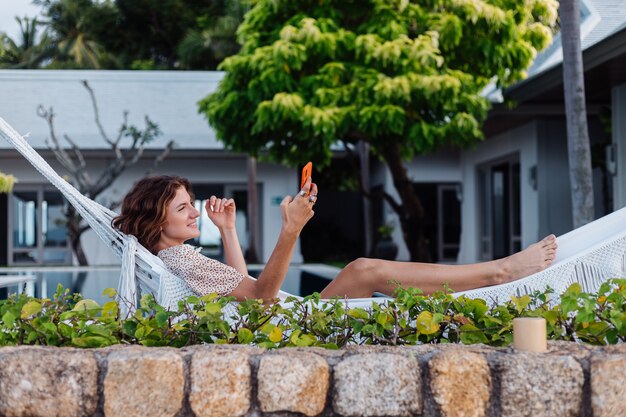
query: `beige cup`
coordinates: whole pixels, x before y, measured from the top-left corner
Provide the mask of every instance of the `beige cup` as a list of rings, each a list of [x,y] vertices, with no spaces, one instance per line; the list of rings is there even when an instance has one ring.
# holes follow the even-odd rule
[[[520,350],[534,352],[547,352],[547,331],[546,320],[542,318],[523,317],[525,318],[517,318],[513,320],[513,344],[515,349]]]

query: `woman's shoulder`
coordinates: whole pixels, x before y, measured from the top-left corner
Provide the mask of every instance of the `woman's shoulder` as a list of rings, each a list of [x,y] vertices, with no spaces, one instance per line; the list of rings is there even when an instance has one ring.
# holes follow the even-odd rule
[[[183,244],[179,245],[171,246],[161,250],[156,255],[161,258],[173,255],[190,254],[197,253],[197,248],[191,245],[187,244]]]

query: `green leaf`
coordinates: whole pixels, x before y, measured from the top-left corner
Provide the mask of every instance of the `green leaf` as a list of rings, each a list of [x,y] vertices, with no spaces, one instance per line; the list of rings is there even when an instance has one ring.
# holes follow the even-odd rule
[[[461,334],[460,338],[462,343],[467,344],[487,343],[488,340],[484,333],[475,326],[469,324],[465,324],[459,328]]]
[[[275,343],[279,343],[282,339],[283,334],[282,330],[278,327],[274,327],[269,334],[269,340]]]
[[[138,339],[142,339],[146,334],[147,333],[145,325],[140,327],[138,325],[138,327],[134,333],[134,337]]]
[[[72,338],[71,342],[73,346],[85,348],[93,348],[109,346],[113,343],[109,339],[103,336],[99,336],[85,336]]]
[[[2,320],[3,322],[5,327],[10,328],[15,324],[16,317],[9,311],[8,311],[2,316]]]
[[[368,319],[369,315],[367,311],[363,309],[359,308],[352,308],[347,311],[347,315],[354,318],[359,319]]]
[[[169,314],[168,313],[164,311],[159,311],[155,316],[157,323],[159,327],[163,327],[164,325],[168,323]]]
[[[32,331],[27,334],[25,341],[26,344],[30,344],[37,340],[39,336],[39,335],[36,331]]]
[[[381,313],[376,314],[376,322],[382,325],[386,324],[391,318],[392,317],[383,312],[379,312]]]
[[[519,297],[511,296],[511,303],[512,301],[514,307],[518,314],[522,312],[529,304],[530,303],[530,299],[526,294],[525,296]]]
[[[86,312],[91,312],[99,310],[101,307],[96,301],[89,299],[83,299],[78,302],[71,311]]]
[[[77,316],[78,314],[74,311],[66,311],[62,313],[61,314],[59,317],[61,321],[63,321],[68,320]]]
[[[111,301],[106,303],[105,303],[102,308],[102,316],[107,317],[115,317],[118,313],[118,305],[115,301]]]
[[[21,317],[22,319],[26,319],[41,312],[42,311],[42,307],[40,303],[34,300],[31,300],[24,305],[21,310]]]
[[[212,302],[211,303],[207,303],[205,306],[205,311],[210,314],[218,314],[222,312],[222,307],[218,304],[220,303]]]
[[[318,339],[314,336],[310,334],[301,334],[300,334],[299,330],[298,333],[294,338],[294,334],[290,339],[290,340],[295,346],[300,347],[305,347],[313,345],[317,340]]]
[[[419,333],[426,335],[430,335],[436,333],[439,329],[439,324],[434,321],[432,312],[426,311],[422,311],[416,319],[416,327]]]
[[[107,288],[103,291],[102,295],[110,298],[114,298],[117,294],[117,291],[113,288]]]
[[[238,343],[243,344],[250,344],[254,338],[254,334],[248,329],[246,328],[242,328],[238,330],[237,337]]]
[[[127,336],[134,337],[137,327],[137,323],[133,321],[127,320],[125,320],[123,326],[123,331]]]

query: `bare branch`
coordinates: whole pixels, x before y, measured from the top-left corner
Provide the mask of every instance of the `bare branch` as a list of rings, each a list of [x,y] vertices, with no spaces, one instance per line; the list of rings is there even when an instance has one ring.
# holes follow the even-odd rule
[[[46,146],[51,150],[60,164],[73,175],[74,175],[73,166],[67,162],[63,156],[57,149],[52,146],[47,138],[46,137],[45,142]]]
[[[79,167],[83,169],[86,165],[85,161],[83,157],[82,153],[73,140],[66,134],[64,134],[64,139],[70,144],[71,148],[79,162]]]
[[[146,115],[146,127],[142,130],[128,124],[128,111],[124,111],[122,125],[113,141],[108,137],[100,120],[99,111],[95,95],[87,81],[82,81],[90,96],[93,108],[95,121],[100,134],[115,155],[100,172],[94,184],[87,170],[87,163],[85,155],[78,145],[67,135],[63,135],[64,142],[62,146],[56,133],[54,123],[55,115],[52,108],[46,110],[41,104],[37,109],[37,115],[47,121],[50,132],[50,140],[46,139],[46,144],[59,162],[69,173],[78,190],[89,198],[94,199],[110,186],[122,173],[126,168],[139,162],[145,150],[145,145],[161,134],[157,124],[150,121]],[[73,207],[69,206],[65,211],[67,219],[68,234],[73,251],[82,266],[87,264],[79,238],[90,226],[84,223]],[[166,158],[173,148],[174,142],[170,141],[159,155],[154,159],[153,166],[157,166]],[[125,137],[131,137],[131,146],[127,149],[121,149],[120,144]],[[120,200],[109,204],[110,209],[114,209],[120,205]]]
[[[119,149],[118,147],[120,142],[128,128],[128,115],[129,113],[126,109],[123,113],[123,122],[122,126],[121,126],[117,137],[114,143],[114,150],[116,150],[116,156],[118,156],[119,158],[118,152],[119,154]]]
[[[54,152],[58,159],[66,169],[72,173],[76,172],[77,168],[71,158],[60,145],[54,127],[54,119],[55,115],[52,106],[48,111],[40,104],[37,109],[37,115],[43,118],[47,122],[50,133],[50,138],[53,144],[51,147],[46,138],[47,145]]]
[[[112,184],[113,182],[127,167],[125,159],[116,159],[112,161],[102,173],[90,190],[90,197],[93,199]]]
[[[145,146],[142,144],[137,148],[135,153],[128,163],[128,166],[132,166],[132,165],[136,164],[143,154],[145,149]]]
[[[82,177],[85,186],[91,185],[91,179],[86,169],[86,162],[80,149],[75,143],[69,136],[65,134],[64,139],[69,143],[74,154],[79,162],[76,173]]]
[[[114,145],[114,142],[110,140],[103,127],[100,121],[98,108],[94,92],[86,80],[82,80],[81,82],[86,89],[88,90],[91,100],[94,112],[95,122],[99,130],[102,137],[106,142],[112,146]]]
[[[151,175],[154,171],[160,164],[169,154],[172,150],[175,144],[175,141],[171,140],[170,140],[164,149],[155,159],[151,168],[147,171],[146,171],[145,175]]]

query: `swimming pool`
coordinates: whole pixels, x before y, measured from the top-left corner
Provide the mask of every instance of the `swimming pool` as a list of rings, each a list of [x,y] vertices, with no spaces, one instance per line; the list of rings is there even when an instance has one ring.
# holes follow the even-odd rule
[[[102,303],[110,300],[101,293],[107,288],[117,288],[119,279],[120,271],[119,267],[46,267],[42,268],[4,268],[0,269],[0,299],[6,299],[11,293],[25,293],[30,296],[41,298],[51,297],[59,284],[73,292],[81,293],[84,297]],[[314,264],[291,266],[281,289],[294,295],[307,295],[313,292],[322,290],[337,273],[338,269],[324,265]],[[251,267],[249,271],[251,276],[257,276],[261,272],[261,267]],[[28,279],[29,276],[35,279]]]

